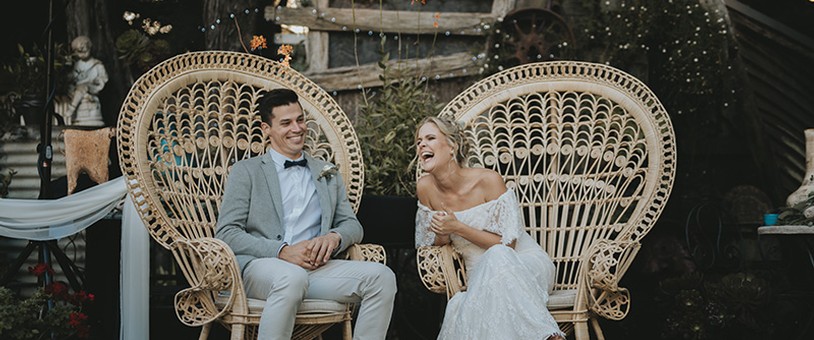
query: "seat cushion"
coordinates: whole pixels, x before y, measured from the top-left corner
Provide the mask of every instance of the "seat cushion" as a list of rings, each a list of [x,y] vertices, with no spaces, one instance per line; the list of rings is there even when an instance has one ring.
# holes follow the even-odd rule
[[[346,304],[331,300],[311,299],[305,299],[301,304],[298,311],[299,314],[320,313],[340,313],[345,312],[350,307]],[[248,300],[249,312],[252,314],[261,314],[264,308],[265,300],[249,298]],[[218,308],[223,308],[228,301],[228,294],[221,293],[216,297],[215,302]]]
[[[577,291],[575,288],[570,290],[556,290],[552,292],[549,296],[549,300],[547,306],[549,310],[563,309],[568,308],[572,308],[575,304],[576,297]]]

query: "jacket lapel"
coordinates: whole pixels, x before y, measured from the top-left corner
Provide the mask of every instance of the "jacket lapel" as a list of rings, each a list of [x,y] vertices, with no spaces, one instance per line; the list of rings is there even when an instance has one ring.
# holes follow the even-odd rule
[[[319,199],[322,214],[321,215],[321,225],[322,233],[326,233],[330,226],[330,216],[332,216],[331,208],[332,206],[328,189],[327,182],[324,178],[320,179],[319,178],[320,173],[324,164],[325,163],[315,159],[305,152],[303,156],[307,159],[307,163],[310,169]]]
[[[283,217],[282,196],[276,166],[270,154],[267,152],[262,157],[262,168],[264,172],[271,197],[272,204],[274,207],[278,221],[278,225],[283,226]]]

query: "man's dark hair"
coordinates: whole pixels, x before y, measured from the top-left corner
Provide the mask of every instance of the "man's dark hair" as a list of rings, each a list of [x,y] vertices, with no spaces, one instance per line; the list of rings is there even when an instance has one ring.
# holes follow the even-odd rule
[[[258,111],[263,122],[271,125],[273,116],[272,112],[274,108],[290,104],[297,103],[299,106],[298,96],[294,91],[284,88],[278,88],[264,93],[258,102]]]

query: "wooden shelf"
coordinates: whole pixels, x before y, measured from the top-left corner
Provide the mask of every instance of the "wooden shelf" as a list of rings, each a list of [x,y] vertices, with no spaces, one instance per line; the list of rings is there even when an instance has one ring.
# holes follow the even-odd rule
[[[810,234],[814,235],[814,226],[798,225],[777,225],[775,226],[762,226],[757,229],[758,234],[765,235],[769,234],[782,235]]]

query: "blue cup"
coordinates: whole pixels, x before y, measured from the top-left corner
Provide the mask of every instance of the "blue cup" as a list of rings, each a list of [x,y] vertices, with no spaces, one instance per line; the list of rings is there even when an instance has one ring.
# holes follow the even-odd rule
[[[767,226],[771,226],[776,225],[778,220],[779,214],[764,214],[763,219],[764,225]]]

